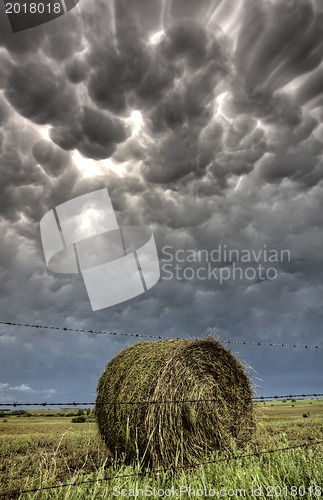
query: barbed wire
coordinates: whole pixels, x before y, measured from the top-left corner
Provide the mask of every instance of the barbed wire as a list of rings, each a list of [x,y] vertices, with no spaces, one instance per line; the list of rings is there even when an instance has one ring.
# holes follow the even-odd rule
[[[0,324],[11,326],[15,326],[24,327],[44,329],[49,329],[67,332],[91,333],[96,334],[105,334],[113,336],[126,336],[140,338],[152,338],[162,340],[182,340],[178,338],[166,337],[155,335],[146,335],[134,333],[129,333],[119,332],[100,330],[90,329],[92,330],[86,329],[82,329],[66,327],[53,326],[36,324],[32,324],[20,323],[12,322],[0,321]]]
[[[315,393],[311,394],[296,394],[292,395],[274,396],[259,396],[251,399],[258,401],[266,400],[283,399],[290,399],[298,397],[319,397],[323,396],[323,393]]]
[[[313,349],[323,349],[323,346],[309,345],[288,344],[270,343],[262,342],[240,341],[229,340],[221,339],[222,343],[241,345],[249,345],[260,346],[271,347],[290,348],[294,348]]]
[[[323,444],[323,440],[307,443],[303,443],[280,448],[258,451],[251,453],[236,455],[214,460],[200,462],[196,464],[186,465],[181,465],[166,467],[155,469],[149,469],[144,471],[119,475],[112,475],[94,479],[64,483],[48,486],[44,486],[40,488],[36,488],[23,490],[12,490],[0,493],[0,497],[9,497],[21,495],[27,493],[33,493],[43,491],[69,487],[73,487],[100,482],[133,477],[142,477],[151,474],[158,474],[168,472],[174,472],[178,470],[183,470],[196,469],[202,466],[235,460],[235,461],[253,457],[259,457],[263,455],[303,448],[307,448]]]
[[[189,403],[212,402],[218,402],[218,399],[191,399],[189,400],[157,400],[135,401],[117,401],[107,402],[103,404],[104,406],[117,405],[134,405],[165,404],[176,404]],[[12,402],[10,403],[0,403],[0,407],[7,406],[13,407],[28,406],[44,406],[42,407],[51,406],[75,406],[73,407],[82,406],[93,406],[98,404],[95,402],[62,402],[58,403],[36,402],[25,402],[27,403],[19,402]],[[251,399],[256,402],[260,402],[266,400],[289,399],[309,397],[322,397],[323,393],[314,393],[310,394],[297,394],[266,396],[258,396]]]
[[[71,327],[63,327],[46,325],[21,323],[5,321],[0,321],[0,324],[10,326],[26,327],[40,329],[48,329],[69,332],[89,333],[96,334],[102,334],[114,336],[122,336],[140,338],[144,338],[164,340],[184,340],[183,338],[177,337],[168,337],[157,335],[151,335],[135,333],[130,333],[110,331],[103,330],[70,328]],[[220,339],[223,343],[241,345],[247,345],[271,347],[296,348],[311,349],[323,349],[323,346],[311,345],[287,344],[280,343],[258,342]]]

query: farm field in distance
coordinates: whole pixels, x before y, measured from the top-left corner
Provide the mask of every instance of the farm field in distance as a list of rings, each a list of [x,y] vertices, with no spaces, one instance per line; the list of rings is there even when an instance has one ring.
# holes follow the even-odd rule
[[[140,463],[130,466],[124,465],[121,460],[112,464],[105,447],[98,436],[95,422],[73,423],[72,419],[78,410],[42,410],[28,411],[32,416],[5,415],[0,420],[0,494],[13,490],[29,490],[73,482],[92,481],[78,486],[69,486],[18,495],[11,494],[1,498],[51,499],[146,498],[151,491],[150,498],[163,498],[162,491],[171,498],[267,498],[323,498],[323,444],[207,464],[195,469],[178,469],[176,473],[170,471],[133,477],[140,469]],[[250,443],[247,449],[235,452],[241,455],[306,443],[310,445],[315,441],[323,441],[323,399],[270,402],[256,403],[257,432],[254,441]],[[102,480],[104,476],[131,475],[127,477]]]

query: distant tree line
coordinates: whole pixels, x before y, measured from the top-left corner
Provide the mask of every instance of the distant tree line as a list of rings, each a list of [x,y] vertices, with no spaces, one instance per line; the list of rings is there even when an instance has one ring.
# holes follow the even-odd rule
[[[43,412],[32,412],[22,409],[18,410],[14,410],[6,409],[0,410],[0,418],[7,418],[11,416],[22,417],[74,417],[71,422],[91,422],[95,420],[94,409],[89,408],[87,409],[83,409],[60,411],[55,410]]]

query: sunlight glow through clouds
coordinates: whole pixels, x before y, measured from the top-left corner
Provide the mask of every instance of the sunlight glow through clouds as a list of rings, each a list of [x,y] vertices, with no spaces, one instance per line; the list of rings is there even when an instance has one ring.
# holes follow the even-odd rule
[[[83,174],[84,177],[92,177],[96,176],[101,175],[103,174],[102,170],[99,166],[100,162],[95,160],[83,157],[78,151],[74,151],[72,155],[73,160],[75,164]]]
[[[155,33],[150,37],[149,42],[150,45],[155,45],[159,44],[162,39],[165,35],[164,31],[162,30],[160,31]]]
[[[85,178],[93,177],[97,176],[104,175],[107,169],[109,169],[116,173],[118,176],[123,177],[126,172],[126,165],[117,161],[113,157],[96,161],[95,160],[83,157],[78,151],[73,151],[72,157],[75,164],[83,174]],[[144,122],[142,114],[139,110],[133,110],[130,115],[126,120],[124,121],[130,125],[132,132],[131,137],[138,136],[142,133]]]
[[[102,165],[105,170],[109,169],[116,173],[119,177],[123,177],[125,175],[126,171],[125,164],[123,163],[118,162],[112,158],[108,158],[108,159],[101,160],[99,163]]]
[[[89,159],[84,157],[77,151],[75,151],[72,156],[74,161],[76,165],[83,174],[84,177],[87,178],[105,175],[107,169],[111,170],[115,173],[120,177],[123,177],[126,171],[125,165],[111,158],[95,161],[97,160]]]
[[[40,134],[43,140],[51,141],[49,133],[51,129],[51,126],[47,125],[40,125],[33,123],[26,119],[24,119],[24,122],[25,126],[31,127],[30,126]]]
[[[135,110],[131,112],[130,119],[127,120],[132,127],[132,135],[138,135],[142,129],[143,127],[143,118],[142,114],[139,110]]]
[[[51,127],[49,126],[38,126],[37,129],[43,138],[43,139],[48,140],[50,140],[50,136],[49,134]]]
[[[222,94],[218,95],[216,99],[215,100],[217,106],[216,107],[216,115],[222,116],[226,120],[231,123],[232,123],[233,120],[227,117],[224,113],[224,105],[228,92],[223,92]]]

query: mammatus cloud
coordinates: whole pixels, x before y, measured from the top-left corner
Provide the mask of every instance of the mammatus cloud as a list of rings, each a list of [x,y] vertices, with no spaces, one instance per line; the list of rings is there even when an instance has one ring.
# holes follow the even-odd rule
[[[311,341],[320,343],[322,292],[322,155],[323,151],[322,106],[322,6],[320,0],[239,0],[159,0],[80,1],[80,10],[62,19],[59,30],[33,30],[10,36],[0,35],[0,167],[1,261],[1,308],[4,318],[42,320],[46,323],[160,333],[172,336],[199,335],[214,326],[227,337]],[[272,282],[232,283],[162,281],[149,295],[92,315],[81,280],[47,274],[39,234],[39,219],[52,208],[70,199],[108,186],[119,225],[148,225],[156,236],[157,245],[210,250],[222,242],[235,249],[268,247],[291,250],[292,262],[280,264],[278,279]],[[91,374],[97,374],[106,361],[122,344],[106,344],[106,354],[99,349],[97,340],[76,339],[74,360],[62,360],[65,339],[58,340],[56,349],[47,334],[41,344],[44,358],[56,357],[63,373],[79,372],[81,358]],[[315,357],[306,358],[308,385],[316,379],[319,364]],[[7,353],[26,356],[25,347],[5,342]],[[251,353],[251,364],[262,369],[261,357]],[[35,351],[26,361],[41,368]],[[47,367],[48,381],[54,379],[54,364]],[[89,356],[82,358],[85,343]],[[14,329],[13,337],[22,335]]]

